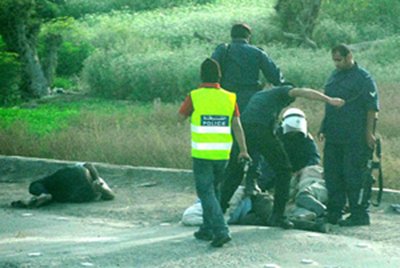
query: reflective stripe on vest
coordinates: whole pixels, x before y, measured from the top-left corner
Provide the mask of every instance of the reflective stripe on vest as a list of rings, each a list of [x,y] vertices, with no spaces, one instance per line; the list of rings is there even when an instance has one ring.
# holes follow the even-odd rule
[[[236,95],[225,90],[212,88],[201,88],[190,92],[194,110],[191,117],[192,154],[192,157],[203,159],[218,160],[224,160],[229,159],[229,156],[232,145],[231,125],[232,117],[234,113],[236,100]]]

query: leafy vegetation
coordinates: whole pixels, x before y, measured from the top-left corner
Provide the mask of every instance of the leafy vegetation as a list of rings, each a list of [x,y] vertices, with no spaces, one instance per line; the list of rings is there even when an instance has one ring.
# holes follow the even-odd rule
[[[17,59],[17,54],[13,53],[1,52],[0,50],[0,75],[1,73],[0,80],[0,104],[5,106],[10,105],[17,103],[20,99],[20,94],[18,90],[20,78],[20,69],[21,67],[19,62]]]
[[[0,109],[0,116],[5,119],[1,121],[0,142],[1,154],[8,155],[22,155],[49,158],[112,163],[126,165],[138,165],[160,167],[186,168],[190,166],[189,149],[187,145],[189,141],[186,125],[178,125],[176,121],[177,105],[156,103],[152,104],[134,104],[130,102],[112,102],[99,99],[77,100],[68,103],[62,99],[56,102],[42,103],[38,109]]]
[[[58,64],[52,86],[77,91],[97,98],[91,99],[82,98],[75,95],[38,100],[36,105],[29,105],[0,109],[0,154],[55,158],[67,160],[105,162],[117,164],[138,165],[189,169],[191,165],[189,149],[189,129],[187,123],[179,125],[175,122],[175,116],[180,104],[190,90],[199,84],[199,65],[221,43],[229,42],[229,31],[232,24],[239,21],[248,23],[253,29],[252,42],[265,50],[281,68],[286,80],[300,86],[312,87],[321,90],[334,67],[331,61],[329,48],[338,42],[357,43],[372,41],[353,53],[356,61],[370,72],[377,82],[380,93],[381,109],[377,134],[383,138],[386,186],[400,189],[398,178],[400,170],[400,143],[399,98],[397,92],[400,82],[400,41],[398,37],[400,11],[396,1],[384,0],[324,1],[312,39],[319,45],[317,50],[301,48],[288,43],[275,20],[274,0],[154,1],[165,6],[132,9],[123,4],[136,2],[127,0],[87,1],[68,1],[72,18],[62,18],[45,23],[38,38],[40,57],[44,58],[46,33],[61,32],[63,37],[58,53]],[[18,88],[20,84],[18,55],[5,52],[5,45],[0,42],[0,103],[5,104],[19,104]],[[306,112],[312,134],[316,136],[323,113],[323,103],[312,103],[299,100],[294,104]]]

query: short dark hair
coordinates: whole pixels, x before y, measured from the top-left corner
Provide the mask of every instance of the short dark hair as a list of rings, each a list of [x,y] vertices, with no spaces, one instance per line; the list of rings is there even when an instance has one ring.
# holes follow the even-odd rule
[[[211,58],[207,58],[201,65],[201,78],[202,82],[207,83],[218,83],[220,80],[221,74],[220,67],[217,61]]]
[[[331,53],[333,54],[337,52],[339,52],[341,55],[342,56],[346,57],[347,55],[351,54],[351,50],[346,44],[342,43],[340,44],[335,46],[331,49]]]
[[[233,25],[231,29],[231,38],[235,39],[238,38],[246,38],[251,35],[251,28],[246,24],[241,23],[237,23]]]

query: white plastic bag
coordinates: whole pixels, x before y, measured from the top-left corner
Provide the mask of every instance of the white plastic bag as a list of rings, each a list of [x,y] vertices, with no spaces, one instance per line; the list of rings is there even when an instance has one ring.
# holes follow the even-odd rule
[[[182,224],[189,226],[198,226],[202,224],[203,222],[203,215],[202,217],[203,212],[202,207],[200,202],[198,202],[196,203],[185,210],[182,217]]]

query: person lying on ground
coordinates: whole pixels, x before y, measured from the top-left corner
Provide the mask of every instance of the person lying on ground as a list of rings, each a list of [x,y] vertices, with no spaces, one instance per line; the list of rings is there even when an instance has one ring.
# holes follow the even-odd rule
[[[67,202],[76,203],[81,203],[99,200],[111,200],[115,198],[115,194],[103,179],[99,177],[97,169],[90,163],[83,163],[70,167],[65,167],[58,170],[54,173],[43,178],[32,182],[29,187],[29,193],[33,195],[32,197],[12,202],[11,205],[14,207],[32,208],[46,205],[52,202],[58,202],[63,203]]]

